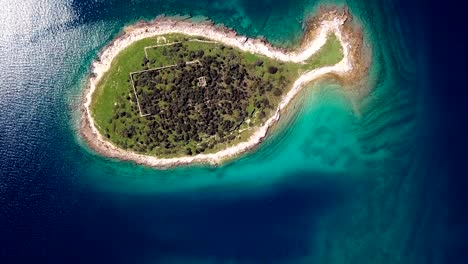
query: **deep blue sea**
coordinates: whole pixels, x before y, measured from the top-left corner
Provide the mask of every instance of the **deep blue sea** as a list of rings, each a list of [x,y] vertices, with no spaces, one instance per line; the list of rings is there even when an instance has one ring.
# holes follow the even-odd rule
[[[439,94],[435,93],[431,65],[434,48],[429,19],[421,2],[357,0],[340,1],[300,0],[235,0],[231,1],[143,0],[0,0],[0,263],[352,263],[468,263],[463,250],[467,216],[452,214],[449,199],[453,195],[457,212],[463,211],[464,189],[459,186],[452,194],[448,189],[457,185],[450,181],[446,142]],[[363,28],[366,41],[372,51],[372,63],[369,75],[370,91],[362,100],[352,100],[337,83],[328,81],[311,85],[295,100],[270,137],[256,150],[218,168],[195,166],[161,171],[99,156],[87,147],[77,133],[80,100],[92,60],[125,26],[143,19],[149,20],[159,15],[188,15],[201,19],[211,19],[252,37],[263,36],[276,45],[286,47],[297,44],[301,37],[304,22],[319,5],[346,5]]]

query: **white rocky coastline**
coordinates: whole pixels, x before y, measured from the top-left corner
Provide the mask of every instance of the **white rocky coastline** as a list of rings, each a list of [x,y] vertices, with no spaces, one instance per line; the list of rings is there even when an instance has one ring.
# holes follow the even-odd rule
[[[99,59],[92,63],[92,76],[89,81],[83,101],[81,133],[92,149],[106,156],[119,159],[133,161],[140,164],[160,168],[164,168],[197,163],[206,163],[215,165],[239,155],[253,148],[263,140],[269,129],[280,117],[280,113],[301,89],[311,82],[328,74],[333,74],[344,78],[353,71],[354,64],[350,49],[352,49],[350,32],[343,29],[347,19],[347,15],[334,16],[329,14],[319,21],[318,28],[314,28],[314,38],[302,44],[300,49],[296,51],[288,51],[273,47],[261,39],[253,39],[237,35],[234,31],[206,23],[199,24],[188,21],[179,21],[166,18],[157,19],[151,22],[140,24],[125,30],[125,34],[118,37],[101,52]],[[338,63],[332,66],[322,67],[302,74],[294,83],[291,89],[282,99],[273,116],[266,121],[263,126],[257,128],[247,141],[242,142],[215,153],[197,155],[172,158],[163,158],[141,154],[119,148],[105,139],[96,128],[90,110],[92,95],[98,83],[110,66],[116,55],[135,41],[169,33],[180,33],[191,36],[200,36],[232,46],[244,51],[260,54],[283,61],[288,61],[300,63],[308,59],[314,54],[325,44],[330,33],[335,34],[343,47],[344,58]]]

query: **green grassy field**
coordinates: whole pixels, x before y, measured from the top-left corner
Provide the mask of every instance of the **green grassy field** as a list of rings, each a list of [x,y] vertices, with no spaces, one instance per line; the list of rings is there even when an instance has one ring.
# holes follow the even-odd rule
[[[249,53],[217,43],[198,42],[186,36],[176,34],[164,35],[168,42],[179,42],[178,44],[149,48],[144,48],[157,45],[156,37],[144,39],[134,43],[117,55],[110,67],[99,83],[92,99],[91,110],[96,126],[101,133],[117,146],[142,153],[167,157],[215,152],[244,140],[250,136],[256,126],[263,124],[271,115],[286,92],[290,89],[293,82],[301,73],[319,67],[336,64],[344,57],[339,42],[333,34],[319,52],[303,64],[288,63],[276,61],[265,56]],[[203,75],[208,76],[208,87],[196,87],[194,78]],[[197,65],[184,66],[183,62],[198,61]],[[168,65],[179,65],[172,68],[153,70]],[[147,70],[147,72],[134,74],[130,78],[130,73]],[[136,98],[142,108],[141,117]],[[236,74],[236,78],[230,78],[231,74]]]

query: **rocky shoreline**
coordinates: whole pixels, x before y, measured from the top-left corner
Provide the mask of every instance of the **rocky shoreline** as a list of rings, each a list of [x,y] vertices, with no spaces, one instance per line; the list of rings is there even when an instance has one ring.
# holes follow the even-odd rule
[[[306,24],[306,30],[302,41],[298,49],[294,51],[274,47],[263,39],[255,39],[237,35],[235,31],[222,26],[217,26],[210,22],[195,23],[188,20],[179,20],[167,17],[159,17],[149,22],[140,22],[125,28],[123,32],[103,49],[98,58],[92,64],[92,73],[85,89],[81,111],[80,133],[91,148],[97,152],[107,157],[130,161],[157,168],[165,168],[198,163],[216,165],[233,158],[257,146],[266,136],[270,128],[280,117],[280,113],[302,88],[313,81],[326,76],[333,75],[346,85],[352,85],[365,77],[369,66],[369,60],[364,59],[363,42],[363,35],[359,28],[352,23],[352,17],[345,8],[320,8],[318,14]],[[273,116],[268,119],[263,126],[257,128],[247,141],[229,147],[216,153],[170,158],[162,158],[137,153],[119,148],[108,141],[101,135],[95,126],[90,110],[92,95],[99,81],[110,67],[112,61],[118,53],[136,41],[149,37],[164,35],[170,33],[179,33],[191,36],[201,36],[241,50],[264,55],[282,61],[303,62],[312,56],[325,44],[330,33],[335,33],[343,48],[344,58],[337,64],[312,70],[304,73],[295,81],[291,89],[283,98]]]

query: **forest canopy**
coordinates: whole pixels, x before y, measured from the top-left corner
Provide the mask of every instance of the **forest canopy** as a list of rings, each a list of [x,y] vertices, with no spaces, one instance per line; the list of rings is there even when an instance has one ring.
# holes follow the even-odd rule
[[[218,43],[199,41],[203,39],[189,39],[182,35],[165,35],[168,43],[158,45],[156,38],[147,38],[133,44],[118,55],[109,71],[98,85],[98,92],[93,96],[92,113],[98,128],[105,137],[119,147],[142,153],[168,157],[213,152],[244,140],[252,134],[255,128],[263,124],[272,114],[277,107],[283,95],[289,90],[292,83],[306,68],[317,65],[321,62],[316,60],[304,65],[280,62],[264,56],[249,53]]]

